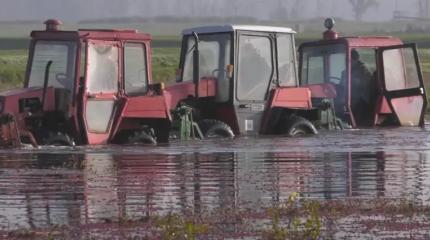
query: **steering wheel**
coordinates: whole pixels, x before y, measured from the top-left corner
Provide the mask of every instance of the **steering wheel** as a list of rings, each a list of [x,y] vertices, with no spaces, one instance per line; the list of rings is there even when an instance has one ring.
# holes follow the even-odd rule
[[[221,69],[217,68],[219,69],[215,69],[211,72],[212,76],[216,77],[216,73],[222,71],[224,71],[227,76],[227,70],[225,69]]]

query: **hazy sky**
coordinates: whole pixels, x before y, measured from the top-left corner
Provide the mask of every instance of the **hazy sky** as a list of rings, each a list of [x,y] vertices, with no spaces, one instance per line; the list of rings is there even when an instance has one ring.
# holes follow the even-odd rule
[[[65,21],[77,21],[85,19],[106,18],[110,18],[130,16],[137,16],[148,17],[172,15],[177,16],[215,16],[219,17],[228,16],[247,16],[262,19],[269,19],[281,15],[289,15],[300,19],[331,16],[340,17],[347,19],[353,19],[354,17],[348,0],[0,0],[1,5],[0,12],[0,20],[41,20],[54,17],[59,18]],[[370,9],[364,17],[365,20],[376,21],[387,21],[391,19],[395,10],[405,11],[412,15],[417,14],[417,0],[377,0],[379,4],[378,8]],[[299,11],[292,11],[295,5]]]

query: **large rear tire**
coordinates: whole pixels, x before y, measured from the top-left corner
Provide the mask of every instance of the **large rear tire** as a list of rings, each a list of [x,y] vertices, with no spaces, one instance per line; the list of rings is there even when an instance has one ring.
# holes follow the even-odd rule
[[[232,138],[235,136],[230,126],[229,126],[225,123],[221,121],[213,119],[204,119],[198,122],[199,127],[202,132],[203,136],[206,138]]]
[[[318,134],[318,132],[314,125],[308,120],[304,118],[299,116],[293,115],[288,118],[284,129],[282,133],[288,136],[293,137],[309,135],[314,135]]]

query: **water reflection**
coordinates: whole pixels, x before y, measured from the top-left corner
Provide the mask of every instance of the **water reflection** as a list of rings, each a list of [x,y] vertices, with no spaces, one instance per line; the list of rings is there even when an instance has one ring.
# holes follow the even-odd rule
[[[73,226],[114,221],[121,219],[136,219],[173,212],[184,212],[191,211],[198,215],[203,215],[221,209],[232,211],[244,209],[260,209],[286,200],[292,192],[301,192],[304,197],[323,199],[356,198],[372,198],[376,197],[395,198],[401,197],[425,203],[429,198],[430,171],[427,152],[397,151],[383,152],[342,152],[338,153],[296,152],[276,152],[186,153],[166,155],[160,154],[117,154],[106,152],[64,154],[42,153],[5,154],[0,157],[0,227],[7,230],[21,228],[39,228],[55,224]]]

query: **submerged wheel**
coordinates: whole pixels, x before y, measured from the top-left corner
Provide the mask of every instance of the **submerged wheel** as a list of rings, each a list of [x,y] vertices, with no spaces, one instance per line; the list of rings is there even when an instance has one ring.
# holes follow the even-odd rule
[[[299,116],[294,115],[290,117],[287,120],[285,127],[282,132],[284,134],[291,137],[307,135],[313,135],[318,134],[318,132],[314,125],[308,120],[304,118]]]
[[[155,138],[152,134],[150,134],[143,130],[138,130],[140,131],[134,131],[128,138],[127,142],[130,144],[150,144],[154,145],[158,143],[157,142]]]
[[[232,129],[225,123],[221,121],[213,119],[204,119],[200,121],[199,120],[198,125],[202,133],[205,138],[215,138],[219,137],[224,138],[232,138],[235,136]]]
[[[63,146],[75,146],[75,142],[74,141],[69,135],[64,133],[59,132],[57,133],[49,133],[48,137],[43,140],[44,145]]]

